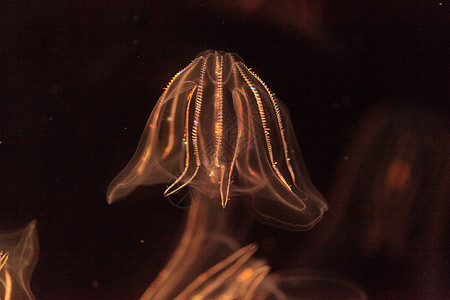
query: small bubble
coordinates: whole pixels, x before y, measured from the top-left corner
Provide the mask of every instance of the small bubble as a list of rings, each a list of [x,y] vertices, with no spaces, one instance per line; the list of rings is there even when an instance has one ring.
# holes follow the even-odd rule
[[[127,130],[127,127],[124,127],[124,130]]]
[[[145,240],[143,239],[142,238],[139,242],[142,244],[144,244]]]
[[[50,121],[54,120],[52,119],[54,118],[50,116],[48,119]]]
[[[99,282],[95,280],[92,281],[92,285],[94,288],[98,288],[99,286]]]
[[[4,141],[0,141],[0,144],[4,143],[2,142]]]
[[[439,2],[439,6],[442,6],[443,3],[441,2]]]
[[[346,161],[350,160],[349,159],[349,156],[347,155],[346,155],[342,158]]]

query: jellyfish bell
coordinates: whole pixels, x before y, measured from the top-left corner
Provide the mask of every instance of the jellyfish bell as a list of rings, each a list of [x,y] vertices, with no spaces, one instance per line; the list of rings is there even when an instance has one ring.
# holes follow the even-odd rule
[[[122,199],[138,186],[170,183],[164,193],[165,197],[187,186],[201,192],[211,199],[217,199],[225,209],[229,200],[239,196],[248,200],[250,208],[262,222],[292,230],[307,230],[320,220],[327,207],[326,201],[310,180],[303,162],[287,109],[260,78],[248,68],[238,54],[207,50],[200,53],[192,62],[173,77],[151,113],[134,156],[125,168],[112,182],[108,188],[107,195],[109,203]]]

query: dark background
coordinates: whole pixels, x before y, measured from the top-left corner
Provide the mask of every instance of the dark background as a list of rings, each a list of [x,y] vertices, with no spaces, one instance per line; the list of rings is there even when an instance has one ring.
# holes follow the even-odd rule
[[[245,1],[214,2],[200,1],[129,1],[121,4],[112,1],[0,1],[0,229],[10,230],[23,226],[32,219],[37,219],[40,248],[39,261],[32,278],[32,289],[38,299],[136,299],[161,269],[182,232],[186,210],[174,208],[162,195],[164,187],[141,188],[126,200],[110,206],[106,204],[105,193],[107,185],[131,158],[147,119],[163,89],[175,73],[186,65],[201,51],[210,48],[238,53],[245,61],[289,107],[304,159],[314,183],[326,195],[330,191],[334,171],[351,132],[366,109],[381,101],[402,101],[412,98],[424,105],[446,111],[450,92],[450,3],[443,1],[352,1],[336,4],[340,1],[288,1]],[[279,237],[280,248],[291,242],[299,248],[307,233],[285,233],[258,225],[252,234],[255,241],[267,233]],[[352,279],[374,296],[383,288],[383,279],[357,278]]]

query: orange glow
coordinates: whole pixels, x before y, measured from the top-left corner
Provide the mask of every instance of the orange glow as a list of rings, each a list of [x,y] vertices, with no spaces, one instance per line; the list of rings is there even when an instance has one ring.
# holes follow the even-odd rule
[[[10,300],[11,299],[12,287],[12,282],[11,277],[8,271],[5,271],[4,289],[5,289],[4,295],[4,299],[6,300]]]
[[[250,268],[246,268],[246,269],[242,271],[242,273],[238,276],[238,280],[242,282],[244,282],[248,280],[253,274],[253,270]]]
[[[395,160],[388,168],[388,169],[386,173],[385,182],[386,186],[397,189],[403,189],[411,174],[411,170],[410,166],[407,162],[400,160]]]

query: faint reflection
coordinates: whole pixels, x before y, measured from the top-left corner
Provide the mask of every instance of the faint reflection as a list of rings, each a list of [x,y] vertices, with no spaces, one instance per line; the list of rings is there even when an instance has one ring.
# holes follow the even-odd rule
[[[326,30],[326,22],[324,22],[324,13],[326,13],[326,3],[322,0],[279,0],[275,1],[267,0],[242,0],[238,1],[216,0],[214,1],[209,1],[207,5],[223,14],[223,12],[227,12],[235,17],[238,16],[245,20],[251,20],[252,23],[266,23],[273,27],[286,30],[290,35],[295,34],[302,38],[306,38],[321,49],[337,51],[335,43],[330,40],[330,37]],[[198,2],[202,5],[204,1],[198,0],[192,0]]]
[[[30,279],[38,258],[38,241],[36,229],[36,222],[32,220],[25,228],[9,233],[0,233],[0,299],[6,300],[17,299],[35,299],[30,288]]]
[[[1,270],[6,263],[6,261],[7,261],[9,257],[9,253],[8,252],[4,252],[0,250],[0,272]]]

